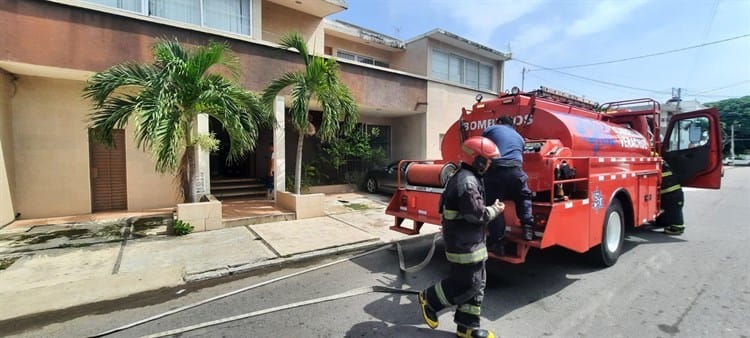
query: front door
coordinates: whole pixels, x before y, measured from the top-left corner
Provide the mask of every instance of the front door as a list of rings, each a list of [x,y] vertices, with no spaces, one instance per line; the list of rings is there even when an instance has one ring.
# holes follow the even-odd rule
[[[688,113],[677,114],[673,116],[667,129],[662,146],[662,157],[669,164],[683,186],[700,188],[719,189],[721,184],[722,154],[722,143],[718,112],[715,108],[702,110]]]
[[[124,130],[113,130],[114,146],[110,147],[94,140],[89,133],[90,167],[91,198],[92,202],[92,212],[119,210],[127,210],[127,191],[125,147]]]

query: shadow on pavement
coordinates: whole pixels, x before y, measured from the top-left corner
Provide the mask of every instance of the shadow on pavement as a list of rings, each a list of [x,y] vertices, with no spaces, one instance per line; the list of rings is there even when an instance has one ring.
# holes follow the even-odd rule
[[[579,280],[578,275],[591,273],[604,272],[605,268],[594,265],[586,254],[577,253],[563,248],[555,247],[542,250],[531,250],[525,263],[517,265],[496,261],[488,261],[487,266],[487,284],[482,312],[482,317],[490,321],[494,321],[517,309],[554,295]],[[376,321],[357,324],[349,330],[346,337],[410,337],[419,336],[429,333],[430,338],[438,332],[426,329],[417,307],[415,295],[394,295],[385,296],[364,306],[365,312],[383,322]],[[352,262],[376,273],[382,273],[388,276],[375,283],[397,288],[421,290],[439,281],[449,273],[449,266],[444,256],[442,243],[438,242],[433,259],[423,270],[412,274],[403,274],[398,267],[398,257],[395,250],[387,251],[380,256],[381,260],[376,261],[371,257],[362,257]],[[626,233],[622,255],[627,255],[629,251],[643,244],[659,244],[685,241],[680,238],[665,235],[659,231],[637,229]],[[425,257],[431,243],[431,237],[403,245],[406,266],[415,265]],[[383,259],[390,260],[393,264],[383,264]],[[452,318],[452,314],[447,316],[442,315],[441,319]]]

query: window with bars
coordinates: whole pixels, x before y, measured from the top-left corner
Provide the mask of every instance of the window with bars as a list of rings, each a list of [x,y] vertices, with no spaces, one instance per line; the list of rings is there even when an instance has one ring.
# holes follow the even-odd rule
[[[483,64],[477,61],[437,50],[433,50],[431,60],[431,69],[432,77],[436,79],[458,83],[476,89],[493,91],[493,67],[489,65]]]
[[[386,62],[374,59],[374,58],[343,51],[337,51],[337,57],[343,59],[354,61],[366,64],[374,65],[388,68],[389,64]]]
[[[225,31],[249,36],[251,32],[251,10],[252,0],[86,0],[89,2],[134,12],[144,15],[158,17],[176,21]]]

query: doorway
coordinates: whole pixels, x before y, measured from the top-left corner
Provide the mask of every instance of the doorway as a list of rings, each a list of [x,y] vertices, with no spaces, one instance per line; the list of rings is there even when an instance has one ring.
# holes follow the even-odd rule
[[[211,179],[222,179],[251,178],[256,177],[257,171],[257,165],[253,159],[257,156],[254,150],[245,154],[239,159],[227,164],[227,158],[229,154],[230,142],[229,135],[220,122],[212,117],[209,117],[209,129],[214,135],[219,142],[219,150],[210,154],[210,163]]]
[[[114,146],[112,147],[103,144],[95,140],[89,132],[90,174],[92,212],[123,210],[127,210],[127,199],[126,160],[124,130],[113,130]]]

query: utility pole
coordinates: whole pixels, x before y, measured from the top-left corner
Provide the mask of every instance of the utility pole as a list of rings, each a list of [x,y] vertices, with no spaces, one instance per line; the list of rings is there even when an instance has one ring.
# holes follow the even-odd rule
[[[523,67],[522,70],[522,82],[521,89],[522,93],[524,91],[525,75],[525,74],[527,71],[525,67]]]
[[[734,131],[735,123],[732,123],[730,127],[731,134],[730,139],[730,159],[733,160],[734,160],[735,156],[735,150],[734,135]]]
[[[675,113],[677,114],[681,113],[681,109],[680,105],[681,101],[681,88],[672,88],[672,96],[676,101],[676,109]]]

